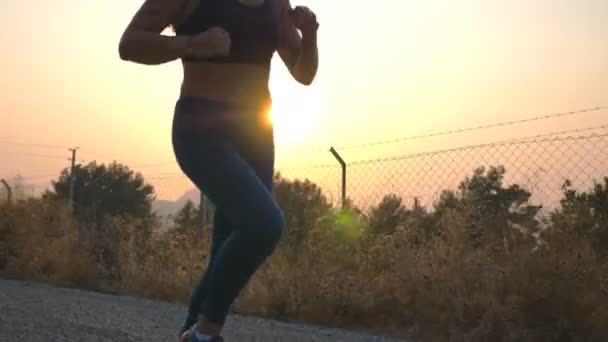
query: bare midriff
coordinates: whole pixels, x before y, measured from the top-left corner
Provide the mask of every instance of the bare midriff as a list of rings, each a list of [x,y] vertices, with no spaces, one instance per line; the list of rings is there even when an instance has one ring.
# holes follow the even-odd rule
[[[259,104],[269,104],[270,96],[268,88],[269,74],[269,70],[267,66],[248,64],[204,62],[183,62],[184,74],[181,91],[181,95],[187,97],[199,97],[238,105]]]

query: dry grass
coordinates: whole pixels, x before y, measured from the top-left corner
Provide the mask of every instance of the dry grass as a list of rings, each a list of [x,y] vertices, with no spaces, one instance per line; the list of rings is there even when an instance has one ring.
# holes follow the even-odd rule
[[[457,213],[448,213],[442,219],[443,233],[426,243],[413,243],[411,227],[400,229],[392,236],[372,237],[359,234],[345,234],[341,228],[331,224],[320,225],[307,237],[302,250],[295,259],[286,244],[282,245],[256,275],[235,305],[236,311],[282,319],[308,321],[327,325],[370,329],[394,334],[416,336],[431,341],[600,341],[608,338],[608,264],[596,255],[589,242],[563,232],[545,233],[546,247],[533,252],[522,246],[507,254],[471,246],[465,232],[466,223]],[[163,234],[153,234],[153,222],[114,218],[106,220],[96,233],[77,224],[62,205],[38,200],[30,200],[11,206],[0,206],[0,266],[7,275],[89,288],[109,284],[126,292],[142,296],[182,302],[186,301],[191,287],[201,275],[207,258],[209,236],[202,240],[176,231]],[[82,228],[84,239],[77,239]]]
[[[78,286],[88,288],[95,286],[98,280],[91,266],[92,262],[89,253],[78,246],[77,241],[79,226],[72,218],[64,205],[45,201],[30,199],[13,206],[9,206],[5,204],[0,206],[0,244],[4,246],[0,264],[4,266],[2,272],[17,278],[52,282],[67,286]]]
[[[455,215],[448,215],[449,231],[426,244],[420,245],[403,242],[410,241],[407,230],[401,230],[389,237],[376,239],[348,256],[357,260],[356,266],[344,264],[344,253],[307,251],[306,255],[315,255],[314,260],[305,258],[296,264],[289,264],[279,251],[256,277],[241,303],[245,307],[261,308],[263,314],[274,317],[282,317],[349,327],[361,327],[391,333],[422,337],[427,340],[482,341],[598,341],[608,339],[608,328],[601,322],[608,322],[608,307],[599,304],[608,302],[608,293],[599,284],[606,283],[606,269],[595,255],[588,243],[561,236],[550,237],[551,248],[537,251],[517,250],[509,255],[471,248],[467,240],[463,222]]]

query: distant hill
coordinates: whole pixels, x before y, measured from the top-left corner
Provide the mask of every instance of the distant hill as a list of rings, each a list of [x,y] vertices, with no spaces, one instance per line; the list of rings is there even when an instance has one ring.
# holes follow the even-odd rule
[[[152,210],[162,217],[167,217],[176,213],[186,204],[188,200],[192,201],[196,205],[200,204],[200,190],[194,188],[189,191],[185,193],[176,200],[175,201],[161,200],[157,200],[152,203]]]

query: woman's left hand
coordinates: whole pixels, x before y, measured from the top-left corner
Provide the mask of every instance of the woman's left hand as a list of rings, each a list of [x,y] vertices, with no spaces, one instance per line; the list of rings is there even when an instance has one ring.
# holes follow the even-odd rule
[[[292,24],[304,34],[316,32],[319,26],[315,13],[305,6],[298,6],[290,11],[290,17],[292,21]]]

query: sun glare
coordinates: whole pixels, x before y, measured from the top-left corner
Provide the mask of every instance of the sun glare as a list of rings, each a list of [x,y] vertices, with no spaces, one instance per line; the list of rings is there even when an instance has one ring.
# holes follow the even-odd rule
[[[305,87],[282,84],[281,87],[276,87],[273,91],[273,104],[271,109],[268,114],[270,121],[274,124],[275,138],[278,145],[284,145],[299,142],[308,137],[317,126],[319,122],[320,106],[320,99],[313,87]]]

